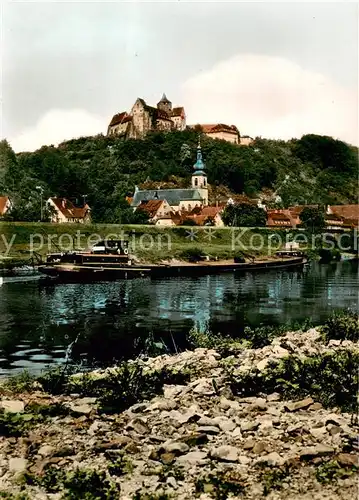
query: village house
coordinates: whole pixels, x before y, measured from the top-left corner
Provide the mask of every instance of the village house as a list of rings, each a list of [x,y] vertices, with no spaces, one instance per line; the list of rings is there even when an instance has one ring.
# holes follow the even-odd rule
[[[7,196],[0,196],[0,218],[5,216],[6,214],[10,212],[13,206],[13,205],[10,198]]]
[[[191,128],[200,128],[202,132],[210,138],[224,140],[231,143],[235,144],[244,145],[250,145],[253,141],[252,137],[246,136],[241,136],[238,129],[235,125],[230,125],[219,123],[217,124],[200,124],[192,125]]]
[[[90,207],[86,204],[82,207],[77,207],[69,200],[65,198],[51,197],[46,202],[47,207],[51,214],[51,222],[56,223],[85,223],[90,222]]]
[[[153,199],[149,200],[144,200],[138,205],[137,210],[142,210],[148,215],[150,223],[155,223],[159,220],[166,219],[169,215],[171,211],[171,207],[165,199],[159,200],[161,199]]]
[[[157,107],[150,106],[141,98],[137,98],[130,112],[124,111],[113,116],[108,126],[107,135],[123,136],[125,138],[141,139],[150,131],[161,131],[184,130],[186,127],[186,117],[184,107],[172,107],[172,103],[167,98],[164,93],[161,99],[157,104]]]
[[[207,206],[208,204],[208,191],[207,176],[204,170],[205,168],[203,161],[200,141],[197,148],[197,160],[193,167],[194,171],[191,178],[191,188],[183,189],[175,188],[177,189],[139,190],[137,185],[130,205],[136,210],[143,202],[147,202],[151,200],[165,200],[170,207],[172,212],[179,212],[184,211],[189,212],[196,207]]]

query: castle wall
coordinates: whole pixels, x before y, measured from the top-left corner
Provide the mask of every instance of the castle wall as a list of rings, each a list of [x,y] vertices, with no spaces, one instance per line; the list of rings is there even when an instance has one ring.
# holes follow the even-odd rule
[[[231,133],[223,131],[218,131],[220,132],[215,132],[207,133],[206,135],[214,139],[219,139],[236,144],[240,143],[239,142],[239,139],[238,134]]]

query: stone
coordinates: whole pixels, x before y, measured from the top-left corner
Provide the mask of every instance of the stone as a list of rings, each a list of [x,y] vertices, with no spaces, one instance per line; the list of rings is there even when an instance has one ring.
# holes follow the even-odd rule
[[[211,449],[210,454],[211,458],[216,459],[221,461],[232,462],[236,462],[238,458],[238,449],[235,447],[228,445],[224,445],[217,448]]]
[[[267,443],[266,443],[262,441],[257,441],[259,442],[256,442],[252,449],[252,452],[256,454],[260,454],[264,452],[267,448]]]
[[[94,451],[99,452],[103,452],[109,449],[116,449],[125,447],[128,444],[132,442],[132,439],[128,436],[120,436],[120,437],[114,440],[105,442],[101,442],[94,445]]]
[[[53,446],[49,445],[44,445],[39,448],[38,453],[40,455],[43,457],[48,457],[54,454],[55,450],[55,449]]]
[[[203,465],[207,463],[208,461],[206,452],[196,451],[192,451],[188,453],[177,458],[176,463],[180,464],[181,465]]]
[[[72,413],[77,414],[75,415],[88,416],[94,409],[94,407],[88,404],[82,404],[80,405],[71,403],[69,406]]]
[[[127,428],[132,429],[138,434],[148,434],[150,430],[147,424],[144,420],[140,418],[137,418],[133,420],[128,424]]]
[[[241,427],[241,431],[244,432],[254,431],[258,428],[260,423],[257,421],[254,421],[250,422],[242,422],[240,426]]]
[[[243,449],[247,450],[248,449],[252,449],[256,443],[256,441],[255,440],[250,438],[251,439],[247,439],[242,445]]]
[[[280,401],[281,397],[280,394],[275,392],[276,393],[273,393],[267,396],[267,402],[273,402]]]
[[[197,428],[197,430],[199,433],[203,433],[211,435],[215,435],[220,433],[220,430],[217,428],[219,427],[211,426],[201,426]]]
[[[130,407],[128,411],[134,413],[140,413],[144,412],[147,408],[147,403],[138,403]]]
[[[239,455],[237,460],[241,465],[245,465],[245,466],[249,464],[251,461],[252,460],[248,457],[244,455]]]
[[[263,456],[257,459],[256,464],[260,464],[259,463],[268,465],[269,466],[278,466],[283,465],[284,461],[282,457],[276,452],[271,453]]]
[[[256,398],[256,399],[250,407],[250,411],[259,411],[263,412],[267,410],[267,406],[266,401],[264,398]]]
[[[314,401],[311,397],[295,402],[285,404],[284,407],[285,410],[291,412],[297,411],[302,409],[306,409],[315,402]]]
[[[206,396],[210,396],[215,394],[213,387],[212,381],[206,379],[201,381],[194,387],[193,392],[196,394]]]
[[[147,408],[147,411],[151,411],[155,410],[166,411],[172,410],[177,408],[178,406],[177,402],[174,400],[164,399],[154,403]]]
[[[319,410],[323,408],[322,404],[318,402],[316,402],[314,403],[309,406],[309,410],[311,411],[315,411]]]
[[[0,406],[5,412],[6,413],[16,413],[23,412],[24,410],[24,404],[22,401],[18,400],[3,400],[0,402]]]
[[[179,488],[178,487],[178,485],[174,477],[173,476],[169,476],[168,478],[167,476],[166,484],[172,488],[175,489]]]
[[[351,466],[359,467],[359,463],[358,456],[357,454],[341,453],[337,455],[337,460],[340,465],[344,467],[353,467]]]
[[[200,415],[196,412],[192,410],[187,411],[186,413],[182,413],[176,410],[172,410],[169,414],[170,418],[175,422],[173,423],[179,426],[184,425],[182,424],[193,422],[197,422],[201,419],[201,415]]]
[[[257,363],[256,368],[260,371],[264,370],[267,366],[269,364],[269,360],[270,359],[266,358],[262,360]]]
[[[204,444],[209,441],[208,440],[207,433],[201,432],[193,432],[193,433],[185,435],[180,438],[180,441],[185,443],[190,447]]]
[[[176,457],[174,453],[162,453],[160,457],[161,462],[165,465],[169,465],[173,463]]]
[[[219,428],[224,432],[228,432],[233,430],[237,427],[235,423],[232,420],[223,418],[219,423]]]
[[[334,449],[331,447],[321,444],[315,445],[317,446],[303,448],[300,453],[300,458],[303,459],[309,459],[330,455],[334,453]]]
[[[328,424],[326,428],[327,428],[328,432],[333,436],[340,433],[341,431],[341,427],[337,425],[332,424]]]
[[[28,460],[24,458],[18,457],[14,458],[10,458],[9,461],[9,471],[13,473],[20,474],[26,471],[28,463]]]
[[[189,447],[186,443],[182,442],[172,441],[171,442],[167,442],[162,444],[160,447],[160,453],[164,452],[165,453],[174,453],[172,454],[179,455],[185,453],[189,451]]]
[[[197,424],[201,426],[215,426],[219,427],[219,423],[221,419],[217,419],[208,417],[207,416],[203,416],[198,420]]]

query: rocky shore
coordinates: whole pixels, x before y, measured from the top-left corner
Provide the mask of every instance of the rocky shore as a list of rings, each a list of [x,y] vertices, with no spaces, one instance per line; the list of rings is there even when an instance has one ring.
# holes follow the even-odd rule
[[[118,376],[118,367],[72,376],[65,393],[49,394],[39,382],[32,382],[29,387],[16,394],[7,385],[2,388],[2,409],[0,453],[0,498],[15,499],[105,499],[142,500],[236,498],[243,499],[353,499],[358,494],[358,424],[355,412],[331,403],[313,383],[311,392],[296,387],[295,375],[288,374],[287,380],[276,382],[279,391],[270,392],[267,377],[289,358],[303,361],[358,356],[358,345],[350,340],[331,340],[324,342],[318,329],[312,329],[305,332],[290,332],[273,340],[271,344],[259,349],[235,347],[231,349],[200,349],[133,361],[128,364],[140,370],[143,378],[155,372],[171,374],[182,383],[165,383],[154,397],[142,400],[118,412],[104,412],[98,397],[87,388]],[[299,390],[300,397],[287,397]],[[334,389],[335,400],[338,404],[338,389]],[[344,389],[343,401],[350,401],[347,396]],[[323,385],[326,376],[323,370]]]

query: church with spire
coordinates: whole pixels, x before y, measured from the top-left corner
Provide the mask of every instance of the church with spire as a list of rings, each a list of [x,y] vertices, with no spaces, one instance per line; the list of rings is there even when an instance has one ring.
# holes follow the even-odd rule
[[[135,192],[131,201],[131,205],[135,210],[139,208],[144,209],[148,206],[154,207],[156,205],[163,212],[158,215],[165,216],[174,213],[190,212],[195,209],[208,206],[208,186],[200,141],[199,138],[196,155],[196,161],[193,167],[193,173],[191,179],[191,187],[186,189],[168,189],[146,190],[139,190],[136,186]]]
[[[129,113],[125,111],[115,114],[112,118],[108,126],[107,135],[112,136],[112,135],[121,136],[125,138],[142,139],[149,131],[161,131],[184,130],[186,127],[186,118],[185,111],[183,106],[176,107],[172,107],[172,103],[164,93],[162,97],[155,107],[148,105],[143,98],[137,98]]]

